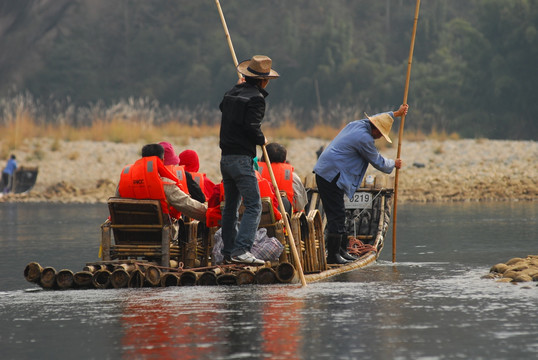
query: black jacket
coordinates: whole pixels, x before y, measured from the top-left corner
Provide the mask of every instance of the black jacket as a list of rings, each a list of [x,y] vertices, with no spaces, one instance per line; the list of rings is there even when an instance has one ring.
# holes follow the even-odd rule
[[[265,112],[265,98],[268,94],[265,90],[253,85],[246,83],[242,83],[236,85],[224,95],[219,107],[222,113],[220,133],[220,146],[222,155],[247,155],[253,158],[256,156],[256,145],[264,145],[265,137],[260,128]]]

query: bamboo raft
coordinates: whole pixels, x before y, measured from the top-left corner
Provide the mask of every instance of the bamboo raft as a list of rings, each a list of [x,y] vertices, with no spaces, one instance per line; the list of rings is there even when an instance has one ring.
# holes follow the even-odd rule
[[[171,241],[172,229],[162,214],[159,201],[112,198],[108,201],[110,217],[101,227],[100,261],[86,263],[80,271],[65,269],[57,270],[52,267],[42,267],[38,262],[31,262],[24,268],[24,276],[26,280],[49,290],[130,288],[182,286],[203,286],[264,284],[299,284],[300,275],[297,269],[302,267],[306,282],[310,283],[326,279],[330,277],[364,267],[376,261],[383,247],[385,235],[389,227],[392,207],[393,191],[386,176],[378,175],[369,183],[362,185],[355,196],[360,202],[346,203],[346,227],[349,234],[371,246],[356,261],[343,265],[331,265],[326,263],[324,232],[325,222],[323,210],[313,178],[306,179],[306,186],[309,197],[309,203],[305,211],[288,216],[292,236],[288,236],[282,220],[276,221],[270,198],[262,198],[262,215],[259,227],[266,228],[268,236],[276,238],[285,247],[278,261],[266,261],[265,265],[257,267],[239,264],[223,265],[214,265],[211,255],[214,236],[218,228],[208,228],[197,220],[185,219],[179,221],[179,234],[177,243]],[[294,239],[300,267],[292,255],[290,238]]]

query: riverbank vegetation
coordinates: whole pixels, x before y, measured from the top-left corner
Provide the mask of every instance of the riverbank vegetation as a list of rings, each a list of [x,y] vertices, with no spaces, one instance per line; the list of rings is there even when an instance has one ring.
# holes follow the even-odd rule
[[[12,98],[32,96],[39,111],[29,117],[42,126],[65,127],[65,136],[70,137],[70,128],[109,133],[112,138],[127,136],[120,127],[106,128],[110,124],[121,124],[125,105],[138,111],[130,120],[159,127],[174,122],[171,132],[181,124],[192,130],[218,124],[218,104],[223,94],[237,79],[214,1],[181,0],[136,0],[119,2],[102,0],[57,0],[44,6],[44,1],[21,0],[5,3],[0,14],[0,79],[0,98],[10,103]],[[415,2],[396,0],[379,1],[315,0],[278,1],[233,0],[222,4],[238,60],[260,53],[270,55],[282,78],[269,83],[267,124],[272,127],[287,123],[306,134],[313,129],[339,128],[343,122],[370,114],[395,109],[402,101]],[[409,98],[411,109],[405,128],[418,133],[457,133],[464,138],[533,139],[538,132],[536,92],[538,43],[538,2],[534,0],[431,0],[421,4]],[[0,126],[9,126],[9,118],[1,108]],[[129,121],[124,126],[135,132]]]
[[[26,138],[49,138],[55,140],[49,149],[39,149],[39,151],[54,151],[59,141],[77,141],[82,140],[105,141],[117,143],[148,142],[171,137],[188,141],[201,137],[218,136],[220,124],[220,111],[212,111],[207,107],[200,107],[193,111],[182,109],[173,110],[168,107],[159,107],[144,99],[125,101],[109,106],[101,102],[85,107],[70,106],[62,112],[52,114],[30,95],[0,100],[0,108],[3,114],[3,121],[0,125],[0,158],[6,158],[10,152],[19,148]],[[299,139],[310,137],[328,141],[332,140],[346,123],[357,119],[360,114],[349,113],[344,114],[338,127],[320,123],[307,129],[300,129],[292,114],[285,108],[271,108],[268,114],[270,118],[278,118],[283,120],[276,122],[267,121],[261,125],[268,139]],[[449,134],[445,131],[438,131],[434,129],[427,134],[419,130],[404,132],[404,139],[414,141],[429,139],[436,140],[459,139],[458,133]],[[392,131],[392,137],[397,140],[399,121],[396,121]],[[377,144],[382,148],[392,146],[383,140]],[[45,117],[50,116],[53,120],[49,120]]]

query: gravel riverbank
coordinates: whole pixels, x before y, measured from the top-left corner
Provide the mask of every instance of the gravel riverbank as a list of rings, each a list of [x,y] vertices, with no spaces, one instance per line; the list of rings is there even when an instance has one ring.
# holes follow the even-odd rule
[[[433,140],[406,142],[402,144],[402,157],[404,164],[399,177],[399,202],[470,201],[499,200],[503,201],[538,200],[538,141],[513,141],[476,139],[467,140]],[[79,141],[66,142],[49,139],[28,139],[14,153],[21,166],[39,166],[39,173],[35,187],[27,194],[10,194],[0,198],[0,202],[85,202],[89,203],[104,202],[113,195],[123,166],[138,160],[143,142],[125,144],[109,142]],[[172,143],[178,153],[186,149],[198,151],[202,171],[216,183],[221,180],[219,168],[220,153],[217,137],[192,138],[175,138],[163,139]],[[313,138],[275,140],[288,147],[288,159],[294,166],[297,173],[303,177],[310,173],[316,161],[316,150],[329,143],[324,140]],[[396,147],[381,150],[384,156],[393,158],[396,153]],[[370,166],[368,173],[376,173]]]

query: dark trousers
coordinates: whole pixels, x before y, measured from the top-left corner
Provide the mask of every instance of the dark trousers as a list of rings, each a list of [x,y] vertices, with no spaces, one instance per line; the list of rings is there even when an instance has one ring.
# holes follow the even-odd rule
[[[320,176],[316,174],[316,182],[322,203],[327,219],[327,229],[329,234],[342,234],[346,233],[345,228],[345,216],[344,193],[336,184],[339,177],[339,174],[330,182],[327,181]]]
[[[7,193],[10,192],[11,188],[13,175],[7,174],[9,173],[2,172],[2,181],[0,182],[1,186],[0,189],[3,193]]]

